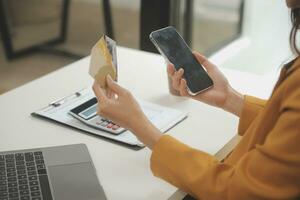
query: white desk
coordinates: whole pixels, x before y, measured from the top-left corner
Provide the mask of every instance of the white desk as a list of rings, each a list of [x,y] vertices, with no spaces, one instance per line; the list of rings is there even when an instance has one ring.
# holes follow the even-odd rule
[[[90,135],[50,122],[32,117],[30,113],[44,106],[50,102],[91,84],[92,80],[88,74],[89,58],[85,58],[39,79],[0,96],[0,151],[80,143],[87,144],[97,170],[98,176],[109,199],[113,200],[126,199],[136,200],[149,199],[168,199],[177,189],[163,181],[152,176],[149,166],[149,160],[151,153],[147,148],[137,151],[115,144],[94,136]],[[186,111],[190,114],[187,119],[172,129],[169,134],[192,146],[210,153],[215,154],[235,135],[238,119],[232,115],[223,111],[192,100],[169,95],[168,91],[166,70],[164,60],[159,55],[118,47],[119,79],[120,84],[129,89],[135,96],[148,101]],[[228,70],[223,70],[234,86],[243,91],[262,96],[269,94],[270,90],[257,90],[265,77]]]

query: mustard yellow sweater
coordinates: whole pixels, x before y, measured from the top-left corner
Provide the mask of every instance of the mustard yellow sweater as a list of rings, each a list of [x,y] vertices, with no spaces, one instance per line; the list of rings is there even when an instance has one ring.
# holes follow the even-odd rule
[[[243,136],[241,140],[230,155],[222,162],[220,162],[212,156],[206,153],[183,144],[172,137],[167,135],[162,136],[154,147],[151,157],[151,168],[154,175],[163,179],[194,196],[202,200],[208,200],[213,199],[217,200],[236,199],[242,200],[265,199],[298,199],[300,196],[300,59],[297,59],[291,68],[287,70],[283,69],[279,79],[269,100],[265,101],[251,96],[245,96],[245,102],[239,123],[238,133]]]

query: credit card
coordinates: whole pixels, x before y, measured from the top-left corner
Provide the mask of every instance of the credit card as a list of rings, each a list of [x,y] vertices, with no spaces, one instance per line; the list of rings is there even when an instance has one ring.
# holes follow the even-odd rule
[[[100,39],[94,46],[91,51],[90,65],[89,70],[89,74],[99,83],[101,87],[105,88],[106,86],[106,77],[109,73],[113,80],[117,81],[117,59],[116,46],[116,42],[104,34]]]

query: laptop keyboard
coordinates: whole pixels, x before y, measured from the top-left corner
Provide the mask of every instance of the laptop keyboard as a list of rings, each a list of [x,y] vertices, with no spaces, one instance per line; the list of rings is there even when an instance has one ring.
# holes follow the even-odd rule
[[[47,172],[44,161],[43,154],[41,151],[37,151],[33,152],[18,153],[4,154],[0,154],[0,200],[48,200],[52,200],[48,179]]]

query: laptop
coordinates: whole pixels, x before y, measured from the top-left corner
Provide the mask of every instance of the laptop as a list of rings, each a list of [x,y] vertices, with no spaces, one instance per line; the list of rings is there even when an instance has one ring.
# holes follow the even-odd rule
[[[106,200],[106,197],[102,187],[99,182],[97,176],[96,171],[86,145],[84,144],[77,144],[71,145],[44,148],[21,150],[5,152],[0,152],[0,200],[54,200]]]

